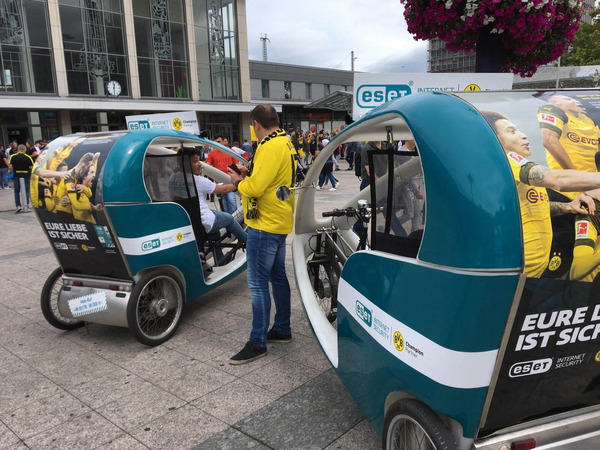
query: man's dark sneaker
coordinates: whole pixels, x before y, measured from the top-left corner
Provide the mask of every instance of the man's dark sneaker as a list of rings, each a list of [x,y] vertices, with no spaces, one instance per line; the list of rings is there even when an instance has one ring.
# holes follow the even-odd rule
[[[256,346],[252,342],[248,341],[243,349],[229,360],[229,363],[233,365],[238,365],[248,363],[253,361],[266,355],[267,353],[267,349]]]
[[[272,329],[268,331],[267,336],[267,342],[270,343],[287,343],[291,341],[292,337],[291,333],[289,334],[282,334],[272,328]]]

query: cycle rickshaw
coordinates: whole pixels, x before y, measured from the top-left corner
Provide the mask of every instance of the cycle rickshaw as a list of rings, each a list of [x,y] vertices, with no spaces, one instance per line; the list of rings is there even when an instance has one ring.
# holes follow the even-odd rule
[[[383,142],[369,153],[370,185],[341,208],[316,217],[314,189],[302,189],[298,200],[292,249],[297,284],[309,322],[324,352],[358,406],[382,438],[384,448],[523,450],[533,448],[596,448],[600,427],[600,298],[597,280],[573,278],[574,242],[591,229],[575,226],[576,216],[552,218],[550,232],[553,239],[544,256],[544,271],[532,276],[527,271],[529,206],[547,201],[545,192],[524,185],[522,205],[508,157],[525,166],[527,160],[503,147],[489,119],[491,111],[499,112],[510,123],[535,162],[545,165],[546,158],[540,126],[553,125],[558,130],[561,113],[548,106],[552,94],[565,96],[587,105],[587,114],[600,124],[599,91],[499,92],[414,94],[382,105],[343,130],[324,148],[325,157],[344,142]],[[406,152],[385,144],[400,140],[415,140],[416,150]],[[368,226],[369,244],[360,247],[355,222]],[[316,161],[309,171],[304,184],[315,182],[322,165]],[[587,142],[572,129],[562,137],[579,146]],[[416,183],[425,200],[406,194],[408,181]],[[412,201],[411,221],[404,213]]]
[[[60,266],[47,279],[41,295],[42,312],[51,325],[68,331],[89,322],[128,327],[136,339],[145,345],[158,345],[171,338],[180,323],[183,305],[218,286],[246,269],[246,260],[242,245],[229,233],[207,234],[201,222],[199,202],[190,164],[190,155],[213,148],[230,155],[244,165],[246,161],[230,149],[187,133],[168,130],[142,130],[77,134],[61,137],[51,142],[47,151],[38,158],[32,178],[32,200],[35,212],[49,240]],[[204,173],[218,182],[230,183],[229,176],[203,162]],[[243,214],[239,208],[234,215],[241,222]]]

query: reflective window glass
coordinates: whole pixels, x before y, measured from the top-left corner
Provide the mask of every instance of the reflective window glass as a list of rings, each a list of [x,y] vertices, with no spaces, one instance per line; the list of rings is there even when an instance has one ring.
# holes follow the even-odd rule
[[[206,0],[193,0],[193,17],[195,26],[204,27],[208,27],[207,14],[207,5]]]
[[[41,2],[29,0],[24,0],[23,5],[25,10],[25,14],[27,18],[27,24],[29,40],[29,45],[32,47],[40,47],[47,48],[49,47],[48,36],[48,28],[46,18],[47,18],[46,9],[46,4]]]
[[[53,63],[50,48],[48,12],[44,1],[28,0],[12,0],[0,2],[0,92],[12,93],[19,92],[37,93],[35,92],[51,93],[55,92]]]
[[[138,57],[153,57],[152,36],[151,21],[147,19],[135,17],[134,20],[136,40],[136,48]]]
[[[184,21],[183,2],[180,0],[168,0],[169,8],[169,21],[183,23]]]
[[[171,33],[172,55],[173,60],[187,61],[186,52],[185,25],[176,23],[171,23]]]
[[[150,18],[150,5],[148,0],[132,0],[132,4],[133,14],[136,16],[146,17]]]
[[[62,36],[65,50],[85,50],[84,41],[83,26],[81,16],[81,10],[82,9],[64,6],[60,6],[60,12]]]
[[[195,39],[196,51],[197,63],[202,64],[209,64],[210,60],[209,52],[208,29],[200,27],[195,27]]]

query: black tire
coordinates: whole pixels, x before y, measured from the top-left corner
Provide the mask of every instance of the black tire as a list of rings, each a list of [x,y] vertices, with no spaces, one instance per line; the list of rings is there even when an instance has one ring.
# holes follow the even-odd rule
[[[458,450],[459,448],[453,436],[434,411],[418,400],[412,399],[404,399],[396,402],[390,407],[385,417],[382,440],[382,449],[387,450],[395,450],[399,449],[408,450],[424,449],[431,450]]]
[[[337,286],[338,282],[336,274],[329,264],[319,262],[315,259],[309,263],[309,277],[322,311],[325,315],[330,323],[336,322],[337,317]]]
[[[157,346],[169,340],[176,331],[180,323],[184,300],[182,287],[178,280],[165,270],[156,269],[149,272],[140,278],[134,285],[127,307],[127,320],[130,332],[140,343],[150,346]]]
[[[47,279],[41,292],[40,303],[42,314],[49,324],[59,329],[69,331],[79,328],[84,325],[83,321],[62,316],[58,308],[58,295],[62,287],[62,277],[63,273],[60,267],[54,270]]]

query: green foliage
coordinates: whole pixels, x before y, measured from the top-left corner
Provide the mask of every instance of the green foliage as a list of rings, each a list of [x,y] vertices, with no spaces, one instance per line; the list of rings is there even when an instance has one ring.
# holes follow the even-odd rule
[[[600,9],[596,8],[590,14],[595,20],[593,25],[582,23],[567,51],[563,55],[561,61],[561,65],[568,66],[600,65]]]

